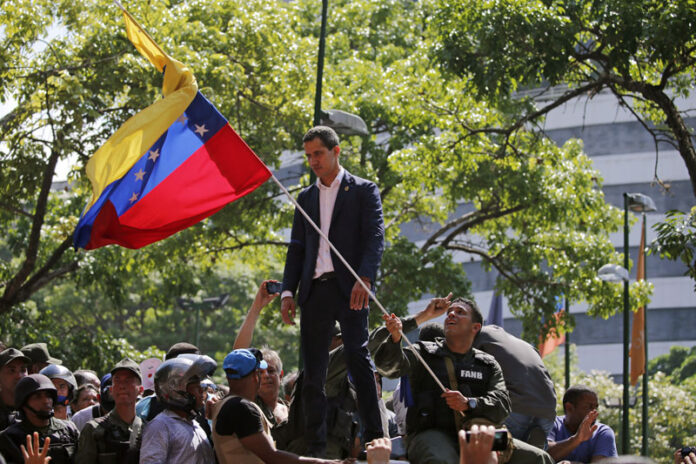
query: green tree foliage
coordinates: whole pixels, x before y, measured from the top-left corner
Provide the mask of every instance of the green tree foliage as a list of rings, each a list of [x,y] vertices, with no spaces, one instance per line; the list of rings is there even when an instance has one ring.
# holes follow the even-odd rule
[[[648,370],[651,376],[658,372],[662,372],[674,383],[678,384],[689,379],[696,382],[696,347],[689,348],[681,346],[672,346],[669,353],[657,357],[651,360],[648,365]]]
[[[695,291],[696,289],[696,206],[694,206],[688,214],[673,210],[667,213],[665,221],[654,225],[657,235],[650,248],[650,252],[658,253],[661,258],[667,258],[674,261],[681,261],[687,268],[685,274],[691,277],[695,282]]]
[[[554,312],[556,295],[563,294],[573,301],[588,301],[591,314],[607,317],[621,307],[620,287],[598,281],[596,271],[604,262],[619,262],[608,235],[620,227],[621,213],[603,202],[601,180],[575,140],[559,148],[519,120],[519,112],[531,110],[531,102],[510,100],[499,106],[477,97],[468,77],[442,75],[429,56],[433,46],[431,6],[406,0],[331,2],[323,101],[325,106],[360,114],[370,127],[370,136],[344,138],[342,163],[353,173],[377,181],[383,198],[387,243],[377,289],[388,311],[404,314],[407,303],[427,294],[470,294],[470,283],[457,259],[477,259],[500,274],[496,287],[508,296],[530,339],[536,339],[542,323]],[[229,348],[259,282],[268,277],[280,278],[292,209],[270,182],[202,223],[139,251],[110,247],[88,252],[70,250],[71,234],[91,189],[81,171],[91,153],[129,117],[160,97],[161,78],[127,41],[118,9],[109,1],[78,3],[19,0],[3,6],[0,27],[2,54],[0,96],[16,104],[0,121],[0,291],[0,313],[36,324],[37,332],[18,333],[12,343],[30,342],[52,329],[58,343],[81,330],[93,346],[101,336],[124,337],[140,349],[192,338],[196,315],[177,306],[179,296],[198,302],[207,297],[230,293],[226,306],[202,311],[201,348],[220,357]],[[316,2],[250,1],[156,2],[134,1],[127,6],[168,53],[192,67],[201,88],[269,167],[278,167],[281,152],[297,150],[311,118],[319,25]],[[297,356],[296,330],[280,329],[280,317],[274,306],[264,313],[256,342],[281,348],[287,360]],[[67,191],[51,191],[56,164],[67,160],[76,164]],[[651,287],[640,283],[632,294],[634,308],[645,299]],[[416,234],[415,244],[402,238],[405,228]],[[380,314],[373,309],[373,324]],[[34,318],[20,319],[29,311]]]
[[[696,10],[692,0],[661,2],[650,0],[609,0],[587,1],[545,0],[507,0],[450,2],[443,0],[434,0],[435,15],[434,30],[438,37],[434,55],[444,68],[456,75],[470,77],[478,92],[503,103],[508,102],[514,91],[539,87],[539,95],[552,86],[567,86],[567,91],[538,108],[534,107],[519,115],[520,122],[536,123],[551,110],[574,98],[585,95],[591,96],[606,90],[615,95],[618,103],[630,110],[654,137],[656,146],[661,141],[669,143],[681,154],[691,178],[693,191],[696,196],[696,153],[692,130],[685,121],[686,109],[679,109],[677,97],[687,96],[695,85],[696,43]]]

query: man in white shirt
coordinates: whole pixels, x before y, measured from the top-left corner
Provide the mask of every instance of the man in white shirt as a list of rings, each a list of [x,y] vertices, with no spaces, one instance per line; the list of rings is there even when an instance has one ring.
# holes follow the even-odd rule
[[[368,330],[368,293],[298,210],[296,210],[287,255],[283,280],[281,308],[284,322],[294,324],[296,290],[298,303],[301,308],[301,331],[303,362],[305,371],[302,390],[305,420],[305,438],[311,455],[323,457],[326,446],[326,416],[327,402],[324,390],[327,372],[329,345],[335,320],[340,324],[348,369],[356,387],[361,421],[365,429],[365,441],[383,436],[374,377],[367,348]],[[373,289],[384,246],[384,229],[380,193],[374,183],[352,175],[340,166],[339,159],[340,148],[338,137],[330,127],[318,126],[308,131],[303,140],[308,162],[318,181],[301,192],[298,197],[298,203],[321,229],[369,289]]]
[[[207,356],[197,355],[190,355],[191,357],[179,357],[165,361],[157,370],[155,376],[155,388],[158,399],[166,408],[144,427],[140,457],[140,464],[207,464],[215,462],[213,449],[204,430],[194,418],[202,402],[203,394],[201,380],[215,370],[217,363]]]

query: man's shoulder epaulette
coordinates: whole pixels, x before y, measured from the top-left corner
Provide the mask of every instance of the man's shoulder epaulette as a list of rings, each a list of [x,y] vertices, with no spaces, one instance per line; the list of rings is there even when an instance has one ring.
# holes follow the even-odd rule
[[[435,342],[427,341],[419,341],[413,346],[416,346],[418,350],[422,353],[426,353],[432,355],[436,355],[442,347],[441,345]]]
[[[498,363],[493,356],[480,350],[476,348],[472,348],[474,355],[474,359],[479,362],[490,365],[498,365]]]

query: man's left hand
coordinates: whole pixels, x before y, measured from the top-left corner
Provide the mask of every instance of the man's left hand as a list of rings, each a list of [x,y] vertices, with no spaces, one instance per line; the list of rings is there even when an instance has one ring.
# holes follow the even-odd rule
[[[351,292],[350,305],[350,310],[360,310],[367,306],[369,299],[369,293],[363,287],[360,282],[356,281]],[[365,277],[361,277],[361,279],[366,285],[371,290],[371,284],[369,279]]]
[[[466,411],[468,408],[468,400],[462,393],[458,391],[454,391],[447,389],[446,392],[442,393],[441,397],[445,399],[448,406],[452,409],[456,411]]]

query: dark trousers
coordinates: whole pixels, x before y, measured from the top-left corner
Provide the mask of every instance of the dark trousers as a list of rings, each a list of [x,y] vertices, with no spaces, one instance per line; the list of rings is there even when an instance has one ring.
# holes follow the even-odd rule
[[[324,452],[326,446],[327,428],[327,401],[325,389],[328,361],[328,352],[334,320],[340,324],[347,367],[356,389],[360,417],[365,429],[365,437],[366,441],[383,436],[374,374],[367,345],[368,339],[368,308],[357,311],[351,310],[349,303],[342,295],[336,278],[323,281],[315,280],[306,303],[301,307],[301,333],[304,376],[302,393],[305,421],[305,436],[310,453],[320,455]]]

